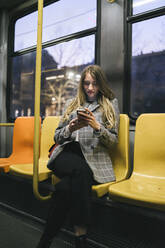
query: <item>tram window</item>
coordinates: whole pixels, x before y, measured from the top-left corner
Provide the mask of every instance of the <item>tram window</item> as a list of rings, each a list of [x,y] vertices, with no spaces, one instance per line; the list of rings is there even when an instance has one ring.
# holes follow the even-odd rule
[[[76,39],[47,47],[42,50],[42,68],[41,91],[41,116],[43,117],[49,115],[61,115],[63,108],[64,104],[66,100],[75,96],[78,82],[79,81],[81,72],[85,66],[89,64],[93,64],[95,60],[95,34]],[[12,64],[12,87],[10,105],[10,118],[14,120],[17,116],[30,115],[34,115],[34,94],[35,72],[35,66],[36,52],[30,52],[27,54],[22,54],[21,56],[17,56],[13,57]]]
[[[73,0],[59,0],[61,1],[57,2],[53,5],[47,6],[49,7],[44,8],[43,29],[43,42],[54,39],[74,33],[78,32],[83,30],[92,28],[96,26],[96,0],[85,0],[81,1]],[[51,17],[50,18],[50,13],[52,13]]]
[[[84,67],[95,62],[95,51],[96,35],[97,31],[96,26],[97,6],[97,0],[86,0],[82,1],[72,0],[60,0],[47,6],[43,9],[42,56],[42,61],[41,94],[41,104],[40,108],[42,117],[49,115],[61,115],[63,109],[64,103],[67,99],[75,96],[78,81],[81,73]],[[14,41],[14,51],[12,52],[10,86],[12,90],[10,90],[10,98],[9,119],[14,120],[17,116],[34,115],[34,96],[36,48],[37,38],[37,11],[29,14],[16,20],[15,24]]]
[[[134,15],[139,13],[144,12],[155,9],[161,7],[165,6],[165,1],[163,0],[133,0],[133,13]]]
[[[43,36],[42,40],[45,42],[56,39],[60,37],[66,36],[77,32],[96,27],[96,0],[85,0],[81,1],[73,0],[61,0],[48,6],[43,8]],[[18,19],[15,25],[15,36],[14,51],[20,50],[36,45],[37,39],[37,11]]]
[[[35,12],[21,18],[16,21],[15,28],[14,47],[14,51],[25,49],[25,48],[33,46],[37,44],[37,12]]]
[[[165,72],[164,68],[165,62],[165,16],[158,17],[132,24],[132,48],[131,81],[131,115],[135,117],[142,113],[160,113],[165,111]]]

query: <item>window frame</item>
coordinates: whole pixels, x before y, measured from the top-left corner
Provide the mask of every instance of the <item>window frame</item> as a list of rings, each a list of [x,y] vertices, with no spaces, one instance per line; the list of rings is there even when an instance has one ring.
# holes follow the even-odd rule
[[[133,0],[130,1],[128,0],[126,1],[125,2],[125,8],[124,6],[125,12],[125,18],[124,25],[125,29],[124,34],[125,52],[124,61],[124,76],[125,74],[124,83],[125,87],[123,92],[124,96],[124,101],[123,106],[124,110],[128,115],[130,118],[131,123],[135,124],[136,121],[138,117],[133,116],[131,113],[131,71],[132,51],[132,25],[135,23],[141,22],[147,20],[157,17],[165,15],[165,6],[154,9],[144,12],[143,12],[133,15]]]
[[[10,17],[9,34],[8,38],[10,42],[9,41],[8,52],[8,71],[11,73],[8,73],[7,80],[7,92],[6,90],[7,99],[9,99],[6,103],[7,109],[7,118],[10,122],[14,122],[15,120],[10,116],[11,111],[10,106],[11,108],[11,100],[10,98],[12,89],[11,75],[12,69],[12,61],[13,57],[19,56],[30,53],[35,51],[36,52],[37,45],[32,46],[15,52],[14,50],[15,32],[15,25],[17,20],[23,17],[36,11],[37,9],[37,5],[36,3],[32,5],[25,8],[23,4],[20,8],[22,10],[16,9],[15,12],[10,13]],[[94,62],[98,64],[99,64],[100,57],[99,55],[100,53],[98,47],[99,49],[100,33],[100,28],[101,8],[101,4],[99,0],[96,0],[96,27],[91,28],[68,35],[48,41],[42,43],[42,49],[44,49],[52,46],[55,45],[69,41],[74,40],[92,35],[95,35],[95,58]],[[51,4],[61,0],[48,0],[44,5],[44,7]]]

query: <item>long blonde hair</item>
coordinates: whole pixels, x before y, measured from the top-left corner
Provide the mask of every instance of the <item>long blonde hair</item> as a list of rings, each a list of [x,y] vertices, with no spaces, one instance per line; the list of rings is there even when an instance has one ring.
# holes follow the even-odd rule
[[[111,128],[115,126],[115,112],[111,102],[115,97],[114,94],[108,85],[108,82],[105,75],[100,66],[96,65],[89,65],[82,72],[79,85],[77,95],[71,102],[64,113],[63,120],[64,121],[68,120],[70,113],[77,109],[78,107],[83,106],[83,105],[86,101],[86,97],[85,92],[83,87],[83,83],[87,72],[88,73],[89,73],[96,82],[99,88],[98,98],[98,102],[100,106],[100,108],[99,108],[102,112],[103,113],[102,117],[103,121],[106,126],[106,127]]]

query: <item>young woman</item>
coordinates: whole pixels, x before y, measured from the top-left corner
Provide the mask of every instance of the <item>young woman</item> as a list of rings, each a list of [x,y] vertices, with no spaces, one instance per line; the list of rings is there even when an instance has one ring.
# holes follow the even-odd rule
[[[61,180],[55,187],[46,226],[37,248],[49,248],[53,238],[58,232],[65,220],[69,212],[75,233],[76,248],[86,248],[86,237],[87,229],[90,223],[90,214],[91,188],[93,184],[103,183],[115,181],[115,177],[111,160],[109,153],[110,147],[117,143],[118,139],[119,115],[118,102],[109,86],[103,70],[97,65],[90,65],[84,69],[82,73],[77,94],[75,98],[68,103],[63,116],[58,127],[55,132],[55,141],[58,145],[52,154],[48,163],[48,168],[52,170]]]

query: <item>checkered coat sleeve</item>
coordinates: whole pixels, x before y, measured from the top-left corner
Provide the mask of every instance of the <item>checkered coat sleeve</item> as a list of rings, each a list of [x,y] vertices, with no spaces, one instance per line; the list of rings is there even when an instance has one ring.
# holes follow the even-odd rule
[[[102,120],[102,114],[99,110],[99,105],[96,101],[88,106],[86,102],[83,107],[88,107],[90,111],[92,111],[95,116],[96,120],[100,123],[101,127],[99,132],[94,131],[90,126],[84,127],[78,130],[78,139],[84,156],[88,164],[93,172],[94,178],[97,182],[102,183],[110,182],[111,181],[115,181],[115,177],[111,159],[109,153],[110,150],[113,145],[118,142],[119,113],[118,102],[116,98],[111,101],[114,108],[116,117],[116,123],[115,128],[110,129],[106,128]],[[71,113],[68,121],[64,122],[60,121],[59,125],[55,132],[55,142],[59,144],[53,152],[48,162],[48,168],[52,170],[55,159],[60,152],[64,149],[65,144],[76,140],[76,132],[70,133],[68,126],[70,120],[76,117],[76,111]]]

